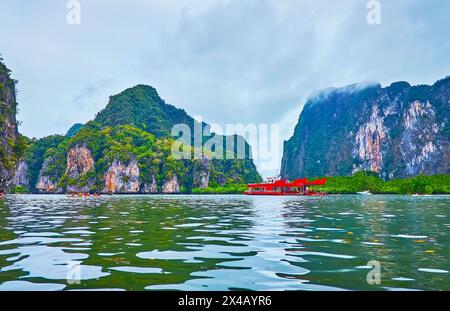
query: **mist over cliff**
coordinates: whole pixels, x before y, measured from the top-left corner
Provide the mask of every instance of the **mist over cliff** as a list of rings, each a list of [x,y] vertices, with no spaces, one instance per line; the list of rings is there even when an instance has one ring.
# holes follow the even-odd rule
[[[368,170],[376,172],[386,179],[415,176],[421,173],[429,175],[443,173],[450,173],[450,76],[430,86],[426,85],[412,86],[406,82],[398,82],[384,88],[379,85],[354,85],[342,88],[329,89],[311,98],[306,104],[301,114],[293,136],[285,143],[281,171],[283,177],[290,178],[338,175],[349,175],[360,170]]]

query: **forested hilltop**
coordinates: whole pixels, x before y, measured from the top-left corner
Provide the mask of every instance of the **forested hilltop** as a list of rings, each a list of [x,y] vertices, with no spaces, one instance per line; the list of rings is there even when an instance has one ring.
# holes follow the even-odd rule
[[[171,129],[176,124],[186,124],[193,130],[194,126],[207,127],[206,123],[199,124],[183,110],[167,104],[161,99],[155,89],[149,86],[138,85],[110,98],[108,105],[91,121],[86,124],[75,124],[65,136],[55,135],[36,140],[29,140],[27,152],[18,164],[16,173],[21,181],[13,186],[12,191],[21,192],[59,193],[74,192],[127,193],[191,193],[194,188],[202,189],[212,185],[226,186],[230,184],[254,182],[262,180],[250,156],[250,146],[239,136],[230,137],[236,146],[240,143],[244,144],[246,151],[246,159],[215,159],[206,152],[201,158],[181,160],[175,159],[172,154],[172,146],[174,139],[171,135]],[[202,139],[204,143],[216,134],[207,132]],[[191,146],[191,152],[196,151]]]

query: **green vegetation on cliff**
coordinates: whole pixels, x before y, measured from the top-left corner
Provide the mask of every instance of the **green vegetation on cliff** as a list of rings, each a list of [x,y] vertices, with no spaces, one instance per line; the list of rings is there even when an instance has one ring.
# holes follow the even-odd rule
[[[41,168],[46,158],[53,153],[60,143],[64,140],[64,136],[57,135],[54,135],[39,139],[33,139],[29,141],[29,146],[27,151],[25,155],[25,158],[28,164],[28,179],[30,183],[30,190],[34,190],[34,185],[35,185]]]
[[[85,125],[78,123],[77,123],[73,125],[67,132],[65,136],[71,138],[69,137],[73,137],[76,133],[77,135],[78,131]]]
[[[90,122],[72,137],[51,136],[33,143],[28,156],[30,163],[29,179],[35,183],[44,159],[50,157],[54,159],[46,169],[58,182],[58,187],[64,189],[69,185],[84,186],[89,179],[93,179],[95,185],[91,187],[91,191],[100,191],[104,185],[103,177],[110,164],[116,159],[123,163],[128,163],[133,159],[137,161],[140,173],[140,181],[144,183],[151,183],[154,176],[159,187],[169,178],[176,175],[181,188],[181,192],[190,192],[194,183],[194,176],[196,168],[200,166],[200,160],[177,160],[173,158],[171,148],[174,141],[172,138],[157,138],[153,135],[130,125],[125,125],[110,127],[104,127],[96,122]],[[237,183],[257,181],[261,180],[251,160],[214,160],[210,161],[210,179],[213,184],[217,184],[222,180],[228,183]],[[65,173],[68,149],[77,146],[85,146],[91,151],[95,166],[95,170],[89,174],[72,179]]]
[[[5,190],[14,175],[14,170],[17,162],[23,155],[27,147],[26,138],[18,134],[18,123],[16,120],[17,107],[16,96],[16,85],[17,81],[11,78],[10,71],[4,64],[2,59],[0,56],[0,192],[6,191]]]

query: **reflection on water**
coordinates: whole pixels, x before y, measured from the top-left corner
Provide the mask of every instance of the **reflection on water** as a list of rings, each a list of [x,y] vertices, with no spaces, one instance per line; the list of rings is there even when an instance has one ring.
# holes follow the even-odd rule
[[[450,252],[450,197],[362,196],[335,196],[316,198],[288,197],[198,196],[121,196],[94,198],[70,198],[65,196],[17,195],[0,200],[0,290],[61,290],[65,289],[152,290],[168,289],[187,290],[221,290],[240,289],[263,290],[392,290],[399,289],[450,290],[449,268]],[[381,285],[369,285],[365,277],[372,268],[368,263],[371,259],[381,263]]]

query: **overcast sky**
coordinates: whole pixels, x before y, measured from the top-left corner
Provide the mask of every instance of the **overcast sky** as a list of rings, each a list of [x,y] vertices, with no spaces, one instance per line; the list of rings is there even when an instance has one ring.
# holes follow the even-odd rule
[[[304,102],[310,94],[324,88],[362,82],[379,82],[386,85],[399,80],[406,80],[413,84],[429,84],[450,74],[450,1],[434,0],[381,0],[381,25],[369,25],[366,20],[367,0],[148,0],[81,0],[81,25],[70,25],[66,23],[67,0],[1,0],[0,37],[0,51],[14,78],[19,80],[18,91],[20,131],[27,136],[40,137],[56,133],[65,133],[73,123],[88,121],[107,104],[109,96],[140,83],[152,85],[167,102],[185,109],[190,115],[200,115],[208,123],[279,123],[283,140],[291,136]]]

